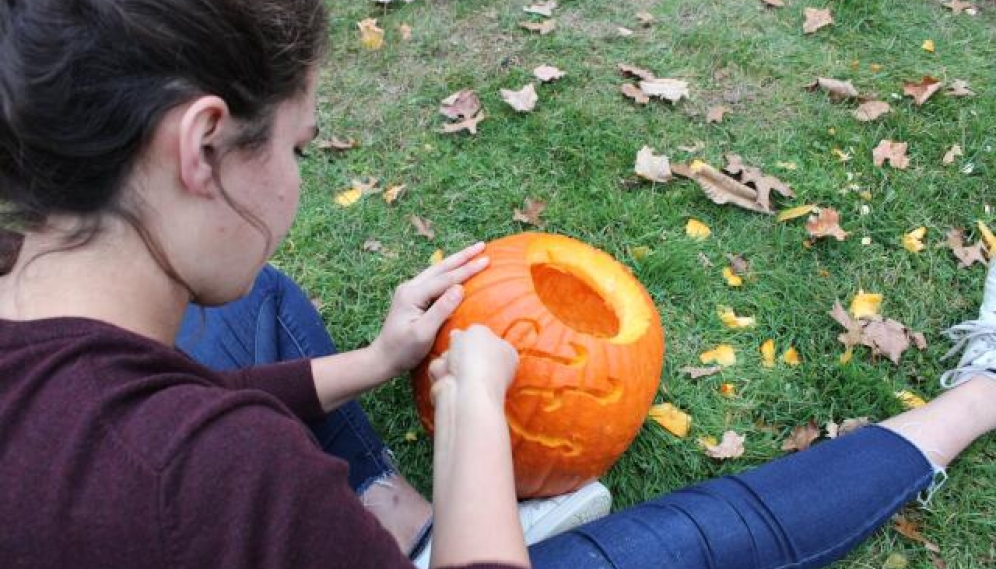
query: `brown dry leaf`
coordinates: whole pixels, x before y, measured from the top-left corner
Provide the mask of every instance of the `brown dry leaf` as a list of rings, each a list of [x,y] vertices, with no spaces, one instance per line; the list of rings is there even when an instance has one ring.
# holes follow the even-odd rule
[[[765,5],[772,7],[784,7],[784,0],[762,0]]]
[[[726,257],[730,264],[731,271],[736,275],[742,276],[747,274],[750,269],[750,262],[740,254],[727,254]]]
[[[914,341],[918,349],[922,350],[926,348],[926,342],[922,335],[913,332],[900,322],[890,319],[885,319],[877,315],[853,319],[836,300],[834,306],[830,313],[831,317],[848,330],[837,338],[849,349],[856,345],[863,345],[871,348],[873,355],[884,355],[897,366],[902,353],[910,347],[910,340]]]
[[[434,239],[435,233],[432,227],[432,222],[426,219],[416,215],[410,215],[409,220],[416,229],[419,235],[421,235],[430,240]]]
[[[702,266],[705,268],[712,268],[713,264],[711,260],[701,251],[697,254],[697,258]]]
[[[867,101],[858,106],[852,114],[856,119],[862,122],[867,122],[875,120],[887,113],[891,112],[891,107],[888,103],[881,101],[874,100]]]
[[[826,428],[828,438],[832,439],[844,436],[872,423],[868,417],[859,417],[857,418],[846,419],[839,425],[832,421],[828,422]]]
[[[629,83],[625,83],[620,86],[620,92],[627,97],[634,100],[638,104],[645,105],[649,103],[649,97],[636,85]]]
[[[953,97],[971,97],[976,95],[971,89],[967,81],[960,79],[955,79],[946,92],[947,95]]]
[[[398,184],[388,187],[383,194],[383,198],[386,203],[390,205],[397,201],[405,192],[408,187],[404,184]]]
[[[725,113],[731,112],[729,108],[723,105],[717,105],[708,109],[706,117],[706,123],[722,123]]]
[[[943,82],[931,76],[923,76],[920,83],[908,82],[904,82],[903,89],[904,94],[913,98],[916,105],[921,106],[934,94],[943,86]]]
[[[970,15],[975,15],[977,12],[977,8],[971,2],[967,2],[960,0],[952,0],[941,5],[950,9],[954,14],[958,14],[962,12],[968,13]]]
[[[549,19],[540,23],[532,22],[521,22],[519,26],[531,31],[537,32],[541,35],[546,35],[554,31],[556,27],[555,20]]]
[[[341,139],[333,135],[330,139],[327,140],[323,139],[316,142],[316,146],[319,150],[344,151],[356,148],[358,145],[354,139],[350,137],[346,139]]]
[[[745,439],[745,435],[740,435],[734,431],[730,430],[723,433],[720,443],[715,445],[704,444],[707,456],[721,460],[737,458],[743,455],[745,450],[744,445]]]
[[[833,17],[830,9],[819,9],[807,7],[804,10],[805,21],[803,27],[804,34],[811,34],[826,26],[834,23]]]
[[[714,375],[723,370],[723,366],[712,366],[708,367],[683,367],[679,369],[680,372],[689,374],[691,380],[693,380]]]
[[[547,83],[561,78],[565,76],[565,73],[560,70],[556,67],[548,65],[542,65],[533,69],[533,73],[536,78],[542,82]]]
[[[813,238],[828,237],[833,237],[839,241],[845,240],[848,234],[839,225],[839,213],[833,208],[826,207],[820,209],[819,213],[815,216],[810,216],[805,225],[808,234]]]
[[[673,178],[668,157],[664,155],[655,155],[653,149],[648,146],[643,146],[636,156],[635,169],[635,173],[642,178],[654,182],[667,182]]]
[[[642,80],[651,81],[657,78],[656,76],[648,70],[627,64],[620,63],[616,66],[624,76],[630,76],[638,78]]]
[[[538,97],[533,84],[529,83],[517,91],[506,89],[500,89],[501,98],[514,109],[519,112],[531,112],[535,107]]]
[[[807,424],[794,427],[789,435],[782,444],[781,449],[788,452],[793,451],[802,451],[807,449],[811,446],[812,442],[819,438],[820,434],[820,429],[817,425],[815,419],[811,419]]]
[[[945,165],[949,165],[954,163],[955,159],[960,156],[963,156],[963,152],[960,145],[955,144],[946,152],[942,159],[942,163]]]
[[[850,98],[859,98],[859,93],[850,81],[843,81],[830,78],[818,77],[815,81],[807,85],[806,88],[811,91],[818,89],[825,91],[829,96],[831,100],[835,102]]]
[[[400,33],[403,41],[407,41],[411,39],[412,35],[412,30],[411,26],[406,23],[402,23],[397,27]]]
[[[733,175],[738,175],[741,183],[748,185],[752,185],[757,191],[756,203],[766,210],[771,210],[770,203],[770,194],[772,190],[786,198],[794,198],[795,194],[789,186],[775,177],[766,175],[758,168],[745,165],[739,155],[732,153],[728,153],[724,155],[727,161],[724,171]]]
[[[656,78],[652,80],[641,80],[639,83],[640,90],[650,97],[658,97],[673,103],[685,98],[689,97],[688,83],[686,81],[667,78]]]
[[[546,207],[546,202],[537,200],[533,200],[529,198],[525,198],[524,203],[524,209],[514,209],[513,216],[513,220],[539,227],[543,226],[543,221],[539,219]]]
[[[935,569],[947,569],[947,565],[946,561],[937,554],[928,551],[928,557],[930,558],[931,562]]]
[[[696,160],[689,165],[677,164],[671,166],[672,173],[694,180],[710,200],[720,205],[729,203],[748,210],[769,214],[775,213],[767,208],[762,207],[758,202],[758,191],[719,171],[702,161]]]
[[[470,89],[463,89],[447,97],[441,102],[440,113],[451,119],[467,119],[475,116],[482,108],[479,98],[475,91]]]
[[[558,6],[557,2],[554,0],[535,4],[527,7],[523,7],[523,11],[528,13],[535,14],[547,17],[551,17],[553,12]]]
[[[444,124],[442,130],[443,133],[455,133],[464,130],[466,130],[472,134],[477,134],[477,125],[485,118],[485,114],[483,111],[474,116],[458,122]]]
[[[901,514],[896,514],[893,520],[895,523],[893,529],[908,539],[923,544],[928,551],[935,553],[939,553],[940,549],[937,545],[927,539],[922,535],[919,522],[911,521]]]
[[[378,253],[383,257],[393,259],[398,257],[398,253],[393,250],[386,247],[379,240],[373,239],[369,239],[363,243],[362,247],[364,251]]]
[[[635,17],[639,23],[643,26],[648,27],[652,25],[656,20],[654,16],[648,12],[644,11],[636,13]]]
[[[959,261],[958,268],[968,268],[977,263],[986,264],[983,247],[985,246],[981,240],[977,241],[975,245],[967,246],[964,245],[964,235],[961,229],[953,228],[947,234],[947,244]]]
[[[908,147],[908,143],[891,141],[884,138],[872,152],[873,160],[875,166],[882,167],[886,160],[893,168],[900,169],[906,169],[909,164],[909,159],[906,155]]]

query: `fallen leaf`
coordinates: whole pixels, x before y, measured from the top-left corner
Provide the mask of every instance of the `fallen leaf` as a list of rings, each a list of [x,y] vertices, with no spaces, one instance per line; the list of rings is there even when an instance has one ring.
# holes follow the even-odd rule
[[[479,98],[475,91],[470,89],[463,89],[442,100],[439,112],[450,119],[467,119],[475,116],[482,108]]]
[[[833,17],[830,9],[819,9],[808,7],[804,9],[805,21],[803,25],[803,30],[805,34],[811,34],[826,26],[834,23]]]
[[[713,267],[713,263],[704,253],[700,251],[697,255],[697,257],[701,265],[706,268],[710,268]]]
[[[694,380],[699,378],[712,376],[722,371],[723,367],[721,366],[712,366],[708,367],[683,367],[679,369],[680,372],[689,374],[690,378]]]
[[[862,122],[867,122],[875,120],[887,113],[891,112],[891,106],[887,103],[882,101],[873,100],[865,102],[858,106],[852,114],[856,119]]]
[[[689,98],[688,83],[685,81],[667,78],[656,78],[652,80],[640,80],[639,85],[640,89],[649,97],[657,97],[668,101],[674,103],[683,98]]]
[[[785,170],[794,171],[798,169],[798,165],[794,162],[777,162],[776,165],[778,167]]]
[[[548,65],[542,65],[533,69],[533,73],[536,78],[542,82],[547,83],[561,78],[565,76],[565,73],[560,70],[556,67]]]
[[[722,383],[719,388],[720,395],[727,398],[732,398],[736,396],[736,390],[735,386],[731,383]]]
[[[845,365],[851,361],[853,357],[853,347],[850,346],[846,348],[845,352],[840,355],[839,361],[841,365]]]
[[[616,66],[623,75],[635,77],[647,81],[652,81],[656,79],[656,77],[651,71],[638,67],[622,63],[620,63]]]
[[[789,436],[783,442],[781,446],[782,450],[787,452],[796,451],[803,451],[807,449],[811,446],[812,442],[819,438],[820,434],[820,430],[816,423],[815,419],[811,419],[808,423],[793,428]]]
[[[922,49],[928,52],[933,53],[935,52],[935,42],[931,39],[926,39],[922,45]]]
[[[895,524],[893,529],[908,539],[922,544],[929,551],[935,553],[939,553],[941,548],[923,536],[920,530],[920,524],[912,521],[900,514],[896,514],[894,517]]]
[[[730,111],[730,109],[723,105],[718,105],[708,109],[706,119],[706,123],[722,123],[724,116],[724,114]]]
[[[947,235],[947,244],[959,261],[959,268],[967,268],[976,263],[986,264],[986,260],[983,251],[983,243],[981,240],[970,246],[965,246],[963,240],[963,232],[959,229],[951,229]]]
[[[845,240],[848,234],[839,225],[839,213],[833,208],[826,207],[820,209],[817,215],[809,217],[805,225],[808,234],[813,238],[828,237],[833,237],[839,241]]]
[[[458,122],[447,123],[443,125],[442,132],[445,133],[454,133],[465,130],[472,134],[477,134],[477,126],[485,117],[485,113],[482,111],[475,116],[468,118]]]
[[[672,174],[668,157],[664,155],[656,155],[651,147],[647,146],[643,146],[637,155],[634,169],[636,174],[642,178],[654,182],[666,182],[672,179]]]
[[[734,329],[746,328],[754,326],[756,322],[754,317],[744,317],[736,315],[732,308],[725,306],[719,306],[717,309],[717,314],[724,325],[729,328]]]
[[[910,335],[908,330],[903,324],[891,319],[871,320],[864,325],[862,334],[865,343],[875,351],[884,355],[894,363],[898,364],[902,353],[910,347]]]
[[[767,206],[760,204],[758,191],[721,172],[701,160],[694,160],[690,165],[676,164],[672,166],[672,172],[695,181],[712,202],[722,205],[728,203],[750,210],[762,213],[771,214],[775,213]]]
[[[444,257],[444,253],[442,249],[438,249],[430,256],[430,265],[435,265],[441,263]]]
[[[529,83],[517,91],[505,89],[500,89],[501,98],[514,109],[519,112],[529,112],[533,110],[538,100],[538,97],[533,84]]]
[[[773,339],[768,339],[761,345],[760,350],[762,357],[762,365],[767,368],[772,368],[775,364],[775,344]]]
[[[918,395],[908,390],[900,390],[895,393],[895,397],[899,400],[906,409],[914,409],[926,405],[926,401]]]
[[[941,5],[950,9],[954,14],[958,14],[962,12],[965,12],[971,15],[975,15],[977,9],[971,2],[967,2],[960,0],[952,0]]]
[[[903,248],[912,253],[919,253],[925,246],[922,241],[927,231],[927,227],[919,227],[903,235],[902,242]]]
[[[723,433],[721,442],[717,445],[706,445],[705,451],[707,456],[721,460],[728,459],[737,458],[743,455],[745,450],[744,443],[746,437],[731,430]]]
[[[541,35],[546,35],[554,31],[556,27],[555,20],[549,19],[540,23],[532,22],[521,22],[519,26],[531,31],[537,32]]]
[[[942,163],[945,165],[953,164],[956,158],[963,155],[963,151],[960,145],[955,144],[946,152],[942,159]]]
[[[652,252],[651,248],[647,246],[636,246],[629,249],[630,253],[634,260],[639,261],[649,256]]]
[[[407,41],[411,39],[412,35],[412,27],[406,23],[402,23],[397,27],[401,35],[403,41]]]
[[[909,564],[907,556],[900,552],[893,552],[888,556],[883,564],[882,569],[907,569]]]
[[[414,442],[418,440],[418,438],[417,434],[413,431],[409,431],[405,433],[404,437],[405,441],[410,442]]]
[[[883,295],[875,293],[867,293],[860,289],[852,300],[850,307],[850,314],[855,318],[859,319],[878,315],[881,304],[883,300]]]
[[[635,14],[636,19],[642,26],[647,27],[651,26],[656,20],[654,16],[648,12],[642,11]]]
[[[987,255],[990,259],[996,256],[996,237],[990,229],[982,220],[977,222],[977,226],[983,238],[987,252]]]
[[[711,350],[701,353],[699,357],[700,361],[704,364],[715,363],[723,367],[727,367],[735,364],[737,360],[735,350],[731,345],[725,344],[720,344]]]
[[[693,218],[690,218],[686,224],[686,235],[695,240],[703,240],[707,238],[711,235],[711,229],[705,224],[700,221]]]
[[[975,94],[970,88],[969,84],[964,80],[956,78],[946,92],[947,96],[958,97],[968,97],[975,96]]]
[[[622,27],[620,26],[616,28],[619,35],[623,37],[628,37],[633,35],[634,31],[628,28]]]
[[[726,257],[730,263],[730,267],[735,275],[744,275],[748,273],[750,269],[750,262],[740,254],[733,255],[727,253]]]
[[[655,421],[671,433],[680,438],[685,438],[689,431],[692,423],[692,419],[690,415],[682,411],[669,402],[652,406],[649,411],[649,417]]]
[[[872,423],[868,417],[860,417],[858,418],[846,419],[839,425],[832,421],[828,421],[826,428],[828,438],[832,439],[844,436]]]
[[[723,267],[722,274],[728,285],[732,287],[739,287],[743,285],[743,278],[735,273],[731,267]]]
[[[793,366],[797,366],[801,364],[801,359],[796,348],[790,346],[782,355],[782,361],[787,364]]]
[[[620,92],[627,97],[634,100],[638,104],[645,105],[649,103],[649,98],[636,84],[626,83],[620,86]]]
[[[850,81],[843,81],[830,78],[818,77],[814,82],[806,86],[808,90],[812,91],[818,88],[828,93],[829,97],[834,101],[838,101],[850,98],[855,98],[859,97],[859,93]]]
[[[947,565],[946,561],[937,554],[932,552],[928,552],[928,557],[930,558],[931,562],[935,569],[947,569]],[[996,558],[991,558],[990,561],[996,561]]]
[[[378,253],[387,258],[397,258],[398,254],[394,251],[384,246],[379,240],[373,239],[369,239],[363,243],[362,247],[364,251]]]
[[[383,196],[384,201],[388,204],[392,204],[398,200],[405,192],[407,187],[404,183],[391,186],[384,191]]]
[[[410,215],[409,220],[416,229],[419,235],[421,235],[429,240],[434,239],[435,235],[434,231],[432,227],[432,222],[417,215]]]
[[[535,14],[551,18],[553,10],[557,8],[559,4],[554,0],[549,1],[540,3],[529,6],[523,7],[523,11],[528,13]]]
[[[842,163],[850,161],[852,157],[851,154],[845,152],[839,148],[834,147],[831,151],[840,161]]]
[[[782,222],[798,218],[810,214],[816,209],[815,205],[808,204],[783,210],[777,215],[776,220],[778,222]]]
[[[355,204],[362,198],[363,194],[361,190],[355,188],[351,188],[340,192],[335,195],[334,200],[336,204],[342,207],[349,207]]]
[[[513,220],[541,227],[544,223],[539,219],[546,207],[546,202],[537,200],[533,200],[525,197],[523,210],[516,208],[513,214]]]
[[[384,30],[378,27],[376,19],[367,18],[357,23],[359,31],[361,44],[368,50],[379,50],[383,45]]]
[[[764,209],[770,210],[770,195],[772,190],[784,197],[794,198],[795,194],[789,186],[774,176],[765,175],[759,168],[749,166],[743,163],[742,159],[739,155],[727,152],[724,156],[727,161],[724,171],[730,174],[738,176],[741,183],[752,186],[756,189],[757,193],[756,203]]]
[[[320,140],[316,142],[316,147],[320,150],[344,151],[352,149],[358,146],[356,142],[353,138],[341,139],[333,135],[329,140]]]
[[[923,76],[920,83],[904,82],[903,89],[904,94],[913,98],[916,105],[921,106],[935,93],[943,86],[943,83],[937,79],[930,76]]]
[[[909,164],[909,159],[906,155],[908,143],[891,141],[884,138],[872,152],[873,160],[875,166],[882,167],[886,160],[893,168],[900,169],[906,169]]]

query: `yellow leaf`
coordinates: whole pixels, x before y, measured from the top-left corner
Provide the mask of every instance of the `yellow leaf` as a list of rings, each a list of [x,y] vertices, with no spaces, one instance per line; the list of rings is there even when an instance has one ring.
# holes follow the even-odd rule
[[[904,248],[911,253],[918,253],[925,247],[922,241],[927,231],[927,227],[920,227],[906,234],[902,238],[902,243]]]
[[[932,39],[928,39],[923,42],[922,47],[925,51],[933,53],[935,50],[935,44]]]
[[[987,257],[991,259],[996,255],[996,237],[987,225],[982,221],[978,221],[977,225],[984,240],[986,245]]]
[[[707,448],[710,447],[714,447],[718,445],[718,441],[715,437],[711,436],[704,436],[697,439],[697,443],[703,447]]]
[[[851,155],[845,152],[839,148],[834,148],[830,151],[842,162],[846,162],[851,159]]]
[[[871,293],[867,293],[859,289],[859,293],[853,299],[850,306],[850,312],[854,318],[859,318],[877,315],[883,298],[882,294]]]
[[[736,315],[732,308],[724,306],[719,306],[717,309],[717,313],[721,321],[729,328],[736,329],[750,327],[755,324],[755,317],[741,317]]]
[[[355,188],[351,188],[341,192],[339,192],[334,198],[335,203],[342,207],[348,207],[353,205],[359,201],[363,194],[361,190]]]
[[[442,249],[437,249],[432,255],[430,259],[431,265],[435,265],[443,261],[444,255]]]
[[[686,224],[686,235],[697,240],[703,240],[709,237],[711,233],[711,229],[703,223],[691,217]]]
[[[719,391],[721,395],[727,398],[732,398],[736,396],[736,390],[735,386],[731,383],[724,383],[720,385]]]
[[[699,357],[702,363],[714,363],[726,367],[737,363],[735,349],[731,346],[727,344],[721,344],[713,349],[702,353]]]
[[[783,222],[810,214],[816,209],[816,205],[803,205],[784,210],[779,213],[776,218],[776,222]]]
[[[794,347],[790,346],[782,355],[782,361],[792,366],[796,366],[801,364],[801,359],[797,351]]]
[[[848,347],[845,351],[840,357],[839,360],[842,365],[850,362],[853,356],[853,347]]]
[[[906,409],[912,409],[920,407],[926,404],[926,401],[921,397],[912,392],[906,390],[902,390],[895,393],[896,396]]]
[[[734,273],[731,267],[724,267],[722,273],[728,285],[732,287],[739,287],[743,285],[743,279],[738,275]]]
[[[381,48],[383,44],[384,29],[377,27],[377,19],[368,18],[361,21],[357,24],[360,34],[360,42],[366,49],[373,50],[377,50]]]
[[[679,438],[686,438],[692,422],[692,417],[688,414],[682,411],[670,403],[662,403],[664,404],[653,405],[649,411],[649,416],[667,430]]]
[[[405,191],[407,187],[405,184],[399,184],[388,187],[384,192],[382,197],[387,204],[392,204],[400,198]]]
[[[760,349],[762,356],[762,363],[764,367],[771,368],[775,366],[775,344],[773,339],[767,339],[762,345]]]
[[[417,434],[413,431],[409,431],[404,434],[404,439],[409,442],[414,442],[418,440],[418,438]]]
[[[630,253],[634,260],[639,261],[645,258],[652,253],[651,247],[646,246],[635,246],[630,248]]]

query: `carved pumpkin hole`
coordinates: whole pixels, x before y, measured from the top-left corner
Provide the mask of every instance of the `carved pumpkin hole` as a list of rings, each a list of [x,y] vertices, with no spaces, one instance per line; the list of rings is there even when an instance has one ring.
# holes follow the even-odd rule
[[[564,269],[551,264],[539,263],[531,266],[531,274],[535,289],[541,301],[560,321],[576,331],[601,338],[613,338],[619,333],[619,319],[606,300],[584,281]]]

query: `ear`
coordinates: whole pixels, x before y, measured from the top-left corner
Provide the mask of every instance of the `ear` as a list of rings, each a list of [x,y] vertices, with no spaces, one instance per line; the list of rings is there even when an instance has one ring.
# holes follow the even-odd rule
[[[180,178],[186,190],[198,196],[211,198],[216,194],[215,173],[217,152],[223,139],[222,135],[226,125],[230,124],[231,115],[225,101],[216,96],[203,96],[191,103],[183,113],[179,123],[179,156]]]

